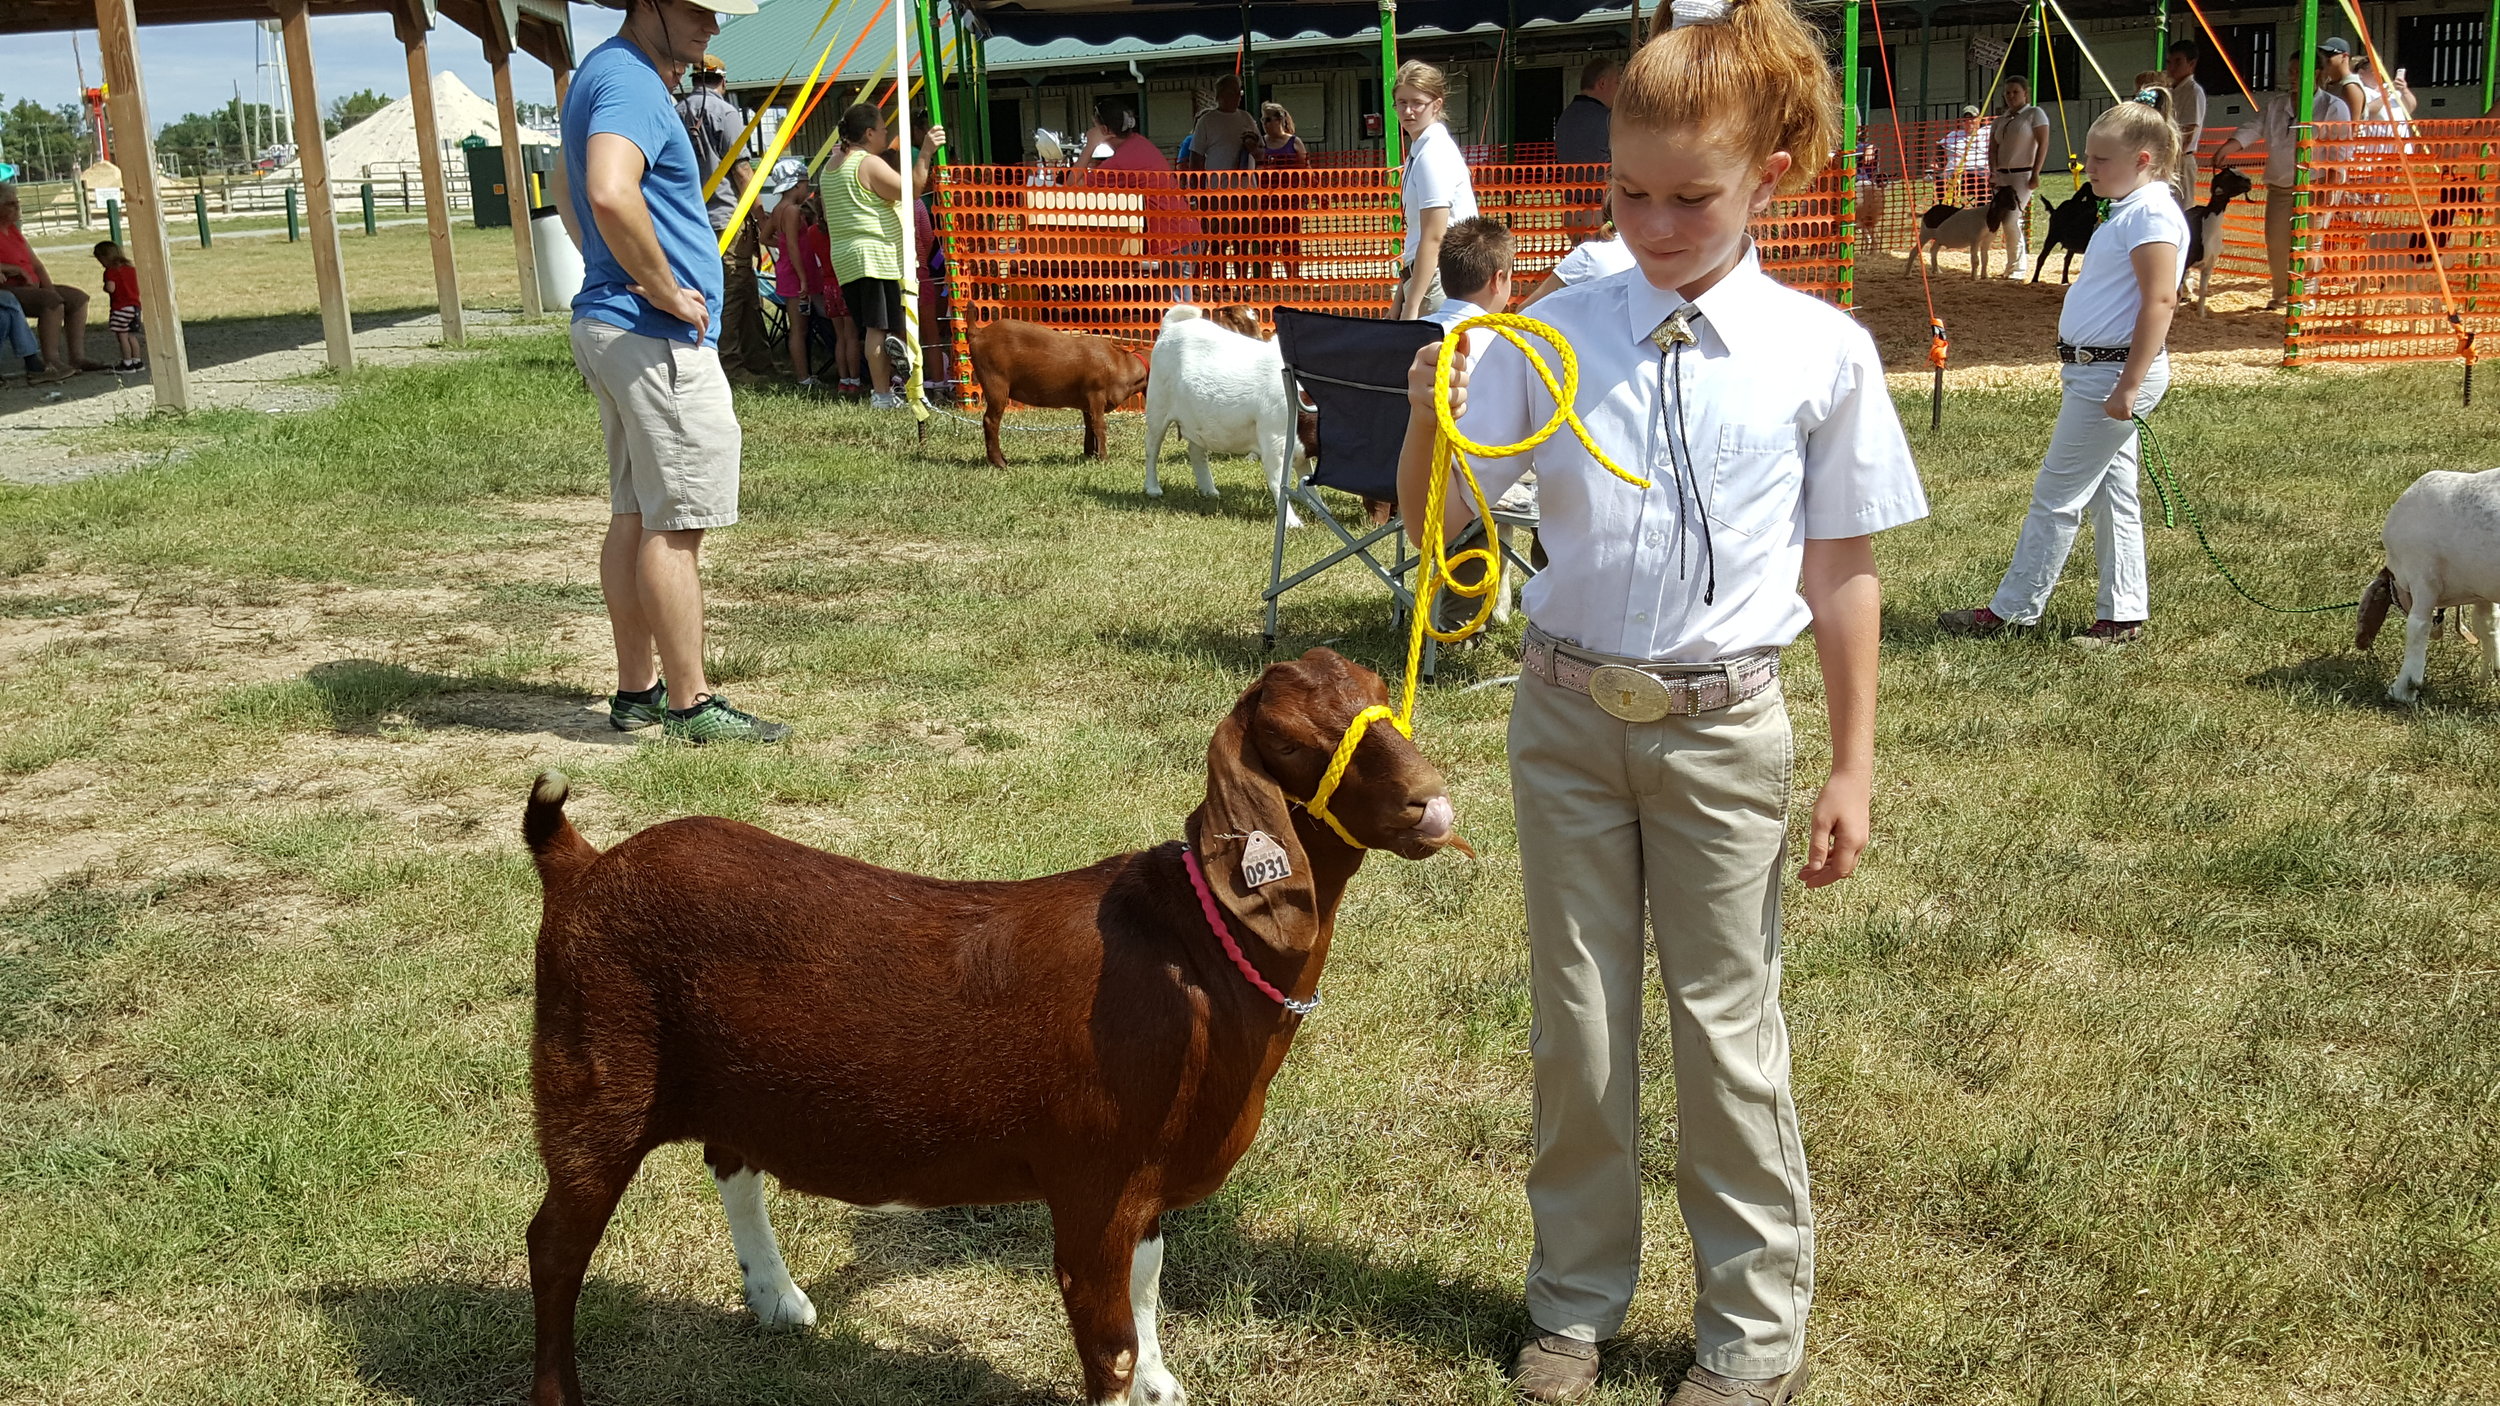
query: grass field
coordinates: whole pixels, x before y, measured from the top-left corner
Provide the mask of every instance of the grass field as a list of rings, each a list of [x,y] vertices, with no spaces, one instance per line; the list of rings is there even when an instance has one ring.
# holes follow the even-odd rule
[[[1200,792],[1206,735],[1261,662],[1256,613],[1269,529],[1250,465],[1223,466],[1224,500],[1142,499],[1136,421],[1121,422],[1108,466],[1075,459],[1073,435],[1013,435],[1011,472],[979,468],[977,430],[941,422],[924,456],[897,420],[775,396],[747,398],[747,523],[718,535],[710,564],[720,677],[731,698],[800,728],[785,750],[622,743],[588,706],[608,682],[593,559],[604,475],[591,410],[552,334],[504,341],[472,360],[350,377],[336,407],[298,416],[215,416],[187,463],[0,498],[0,883],[17,896],[0,913],[0,1398],[27,1402],[469,1403],[522,1397],[531,1329],[520,1231],[539,1195],[524,1072],[536,889],[515,832],[528,777],[561,764],[594,843],[691,811],[734,815],[878,862],[952,876],[1033,876],[1172,837]],[[1880,540],[1889,593],[1876,845],[1858,879],[1789,900],[1788,1004],[1821,1225],[1817,1403],[2459,1403],[2500,1399],[2500,694],[2454,641],[2436,648],[2424,707],[2385,705],[2394,645],[2356,655],[2348,615],[2262,615],[2231,596],[2184,531],[2152,531],[2157,623],[2147,648],[2097,659],[2049,639],[1943,640],[1933,612],[1981,600],[2003,565],[2054,403],[2043,391],[1958,394],[1940,436],[1910,416],[1936,516]],[[1501,756],[1507,690],[1461,687],[1511,670],[1510,634],[1450,660],[1418,719],[1482,860],[1372,861],[1351,888],[1318,1016],[1280,1075],[1264,1133],[1221,1195],[1172,1221],[1166,1347],[1199,1402],[1494,1404],[1523,1319],[1528,1015],[1516,854]],[[653,1158],[593,1266],[581,1348],[595,1402],[1066,1402],[1079,1390],[1035,1208],[878,1217],[780,1195],[782,1244],[825,1319],[805,1335],[758,1331],[693,1149]],[[2297,602],[2349,600],[2377,565],[2377,518],[2417,472],[2500,463],[2488,409],[2459,410],[2450,369],[2176,391],[2158,418],[2224,551],[2257,590]],[[1689,1360],[1687,1251],[1668,1196],[1676,1151],[1660,1024],[1648,1084],[1649,1276],[1601,1399],[1647,1403]],[[1351,575],[1294,599],[1285,635],[1392,668],[1385,604]],[[1823,756],[1818,675],[1807,648],[1789,656],[1805,788]],[[2089,549],[2052,619],[2089,620]]]

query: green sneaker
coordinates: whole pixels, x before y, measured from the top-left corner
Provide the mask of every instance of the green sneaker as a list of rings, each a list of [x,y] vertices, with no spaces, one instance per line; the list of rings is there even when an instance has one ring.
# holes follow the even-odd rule
[[[631,701],[612,693],[610,701],[610,721],[613,728],[619,731],[633,731],[664,724],[667,720],[667,695],[664,683],[656,687],[657,697],[648,702]]]
[[[669,712],[665,725],[666,735],[700,745],[722,740],[774,743],[784,740],[790,733],[788,725],[765,721],[730,705],[720,696],[714,693],[688,713]]]

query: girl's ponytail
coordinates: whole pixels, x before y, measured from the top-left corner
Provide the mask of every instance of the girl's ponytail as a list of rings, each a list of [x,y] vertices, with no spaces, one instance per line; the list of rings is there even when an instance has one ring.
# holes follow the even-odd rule
[[[1671,0],[1672,27],[1644,45],[1624,71],[1613,120],[1648,128],[1699,128],[1740,144],[1755,162],[1785,150],[1794,160],[1780,187],[1790,192],[1812,183],[1829,163],[1839,139],[1838,94],[1819,35],[1800,18],[1789,0]]]

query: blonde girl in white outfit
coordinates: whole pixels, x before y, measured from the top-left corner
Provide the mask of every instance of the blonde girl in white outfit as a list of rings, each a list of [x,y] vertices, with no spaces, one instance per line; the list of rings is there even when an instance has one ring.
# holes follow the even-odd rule
[[[2064,397],[2011,564],[1989,605],[1941,614],[1938,626],[1953,634],[1990,635],[2040,622],[2086,513],[2093,521],[2100,576],[2096,622],[2069,642],[2094,651],[2123,648],[2141,637],[2150,606],[2138,482],[2140,458],[2135,418],[2157,406],[2170,382],[2165,342],[2176,304],[2187,224],[2167,182],[2178,152],[2178,133],[2164,112],[2166,90],[2151,89],[2103,114],[2088,131],[2085,164],[2093,188],[2110,198],[2109,214],[2088,243],[2081,273],[2066,295],[2058,331]]]
[[[1525,1284],[1530,1330],[1513,1378],[1532,1400],[1576,1400],[1596,1384],[1601,1343],[1623,1326],[1641,1261],[1640,1024],[1651,927],[1670,1016],[1677,1097],[1676,1192],[1695,1258],[1697,1359],[1672,1406],[1779,1406],[1806,1384],[1804,1328],[1813,1275],[1812,1218],[1779,991],[1779,920],[1794,746],[1777,678],[1781,650],[1811,623],[1828,703],[1833,767],[1814,805],[1801,881],[1813,888],[1847,878],[1868,841],[1880,598],[1870,534],[1924,516],[1927,507],[1870,337],[1846,314],[1765,276],[1746,230],[1780,190],[1801,187],[1833,154],[1838,103],[1819,40],[1784,0],[1675,0],[1676,24],[1629,63],[1611,119],[1613,216],[1635,266],[1549,294],[1535,309],[1578,353],[1577,410],[1600,446],[1644,488],[1608,472],[1567,432],[1529,453],[1476,466],[1490,498],[1534,470],[1550,564],[1524,588],[1530,630],[1508,738],[1533,971],[1536,1158],[1526,1186],[1537,1237]],[[1517,347],[1495,341],[1453,392],[1467,437],[1486,444],[1522,440],[1554,407]],[[1399,493],[1410,529],[1422,521],[1435,435],[1432,350],[1414,364]],[[1452,493],[1451,538],[1469,518]]]

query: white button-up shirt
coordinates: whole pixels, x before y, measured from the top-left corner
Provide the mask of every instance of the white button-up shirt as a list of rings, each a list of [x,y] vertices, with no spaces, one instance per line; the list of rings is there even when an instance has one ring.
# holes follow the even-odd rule
[[[1703,662],[1789,644],[1812,618],[1799,591],[1805,539],[1858,537],[1923,518],[1928,507],[1870,335],[1843,312],[1767,277],[1752,253],[1696,302],[1695,343],[1670,360],[1649,338],[1686,299],[1653,286],[1638,269],[1564,289],[1537,303],[1531,315],[1555,327],[1578,354],[1577,411],[1596,440],[1624,470],[1652,480],[1646,491],[1620,480],[1594,461],[1566,427],[1529,454],[1475,462],[1487,499],[1497,499],[1531,467],[1540,477],[1541,540],[1551,561],[1522,592],[1530,617],[1543,631],[1595,652],[1657,661]],[[1517,347],[1498,339],[1476,360],[1460,429],[1476,443],[1501,444],[1523,439],[1552,414],[1553,402]],[[1683,402],[1681,436],[1663,373],[1678,364]],[[1673,463],[1689,464],[1681,508]]]

